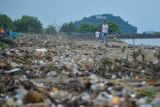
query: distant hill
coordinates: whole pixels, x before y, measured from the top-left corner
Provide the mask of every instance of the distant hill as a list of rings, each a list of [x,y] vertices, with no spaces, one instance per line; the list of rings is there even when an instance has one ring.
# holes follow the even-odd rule
[[[82,19],[74,22],[75,25],[79,28],[82,23],[86,23],[94,25],[98,25],[97,26],[102,24],[104,20],[108,22],[111,21],[112,21],[118,25],[120,29],[120,32],[123,34],[133,34],[137,33],[137,27],[134,26],[130,24],[127,24],[129,23],[125,21],[119,16],[115,16],[111,14],[102,14],[100,15],[93,15],[89,17],[85,17]]]

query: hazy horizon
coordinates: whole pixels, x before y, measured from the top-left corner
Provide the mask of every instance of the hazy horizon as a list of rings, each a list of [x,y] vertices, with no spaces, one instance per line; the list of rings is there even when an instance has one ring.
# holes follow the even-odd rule
[[[119,1],[115,0],[98,0],[100,1],[94,0],[96,1],[90,0],[70,0],[66,1],[62,0],[32,0],[16,0],[12,1],[8,0],[0,0],[0,14],[5,14],[9,16],[12,20],[18,19],[22,17],[22,15],[27,15],[37,17],[42,23],[45,28],[48,24],[61,25],[66,22],[79,20],[83,18],[84,17],[88,17],[92,15],[105,14],[112,14],[116,16],[120,16],[123,20],[127,21],[138,28],[138,32],[151,31],[160,31],[160,20],[159,22],[160,16],[159,12],[160,6],[159,8],[160,1],[158,0],[147,0],[149,1],[143,0],[123,0]]]

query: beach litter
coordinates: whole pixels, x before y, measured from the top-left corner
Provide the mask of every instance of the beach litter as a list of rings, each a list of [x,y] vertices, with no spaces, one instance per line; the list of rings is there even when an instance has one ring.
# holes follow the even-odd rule
[[[60,39],[55,37],[47,37],[51,39],[47,39],[42,35],[27,35],[23,37],[25,43],[19,43],[20,40],[17,40],[17,44],[20,44],[20,46],[13,48],[3,49],[0,54],[0,101],[1,107],[72,107],[140,107],[150,107],[154,105],[155,107],[159,107],[160,95],[159,96],[160,86],[160,71],[159,49],[147,49],[142,47],[126,48],[127,49],[110,47],[108,48],[101,46],[96,49],[94,43],[97,41],[76,38],[72,38],[72,41],[68,36]],[[31,41],[33,45],[29,44]]]

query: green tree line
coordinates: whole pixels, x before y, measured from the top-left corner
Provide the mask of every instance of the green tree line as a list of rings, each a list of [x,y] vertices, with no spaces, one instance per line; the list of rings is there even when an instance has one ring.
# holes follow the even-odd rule
[[[93,33],[97,30],[101,30],[101,25],[94,25],[87,23],[82,23],[79,28],[75,26],[75,24],[73,22],[65,23],[57,30],[57,27],[54,25],[48,25],[47,28],[43,28],[41,21],[36,17],[25,15],[24,15],[19,19],[17,19],[13,21],[11,18],[4,14],[0,14],[0,28],[7,29],[13,31],[25,33],[40,33],[53,34],[57,34],[57,32],[62,32],[66,34],[79,33]],[[119,32],[119,28],[117,24],[113,22],[108,22],[109,28],[109,33],[112,33]]]
[[[52,25],[47,26],[47,28],[43,28],[41,21],[36,17],[25,15],[24,15],[19,19],[13,20],[15,21],[11,20],[11,18],[4,14],[0,14],[0,28],[6,29],[12,31],[20,32],[25,33],[41,33],[52,34],[56,34],[57,32],[56,27]]]
[[[68,22],[70,23],[65,23],[61,26],[60,31],[66,33],[66,34],[70,34],[74,32],[79,33],[93,33],[98,30],[99,31],[101,31],[101,26],[103,25],[95,25],[87,23],[82,23],[79,28],[75,26],[73,22]],[[115,23],[111,21],[109,23],[108,21],[109,31],[110,34],[115,33],[119,33],[120,31],[119,30],[119,26]]]

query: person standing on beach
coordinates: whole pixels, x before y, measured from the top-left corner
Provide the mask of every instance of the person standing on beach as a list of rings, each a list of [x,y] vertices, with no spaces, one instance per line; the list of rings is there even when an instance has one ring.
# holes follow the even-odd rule
[[[99,46],[99,42],[100,30],[96,30],[95,34],[97,41],[97,49]]]
[[[105,20],[102,25],[102,42],[104,42],[107,47],[108,45],[108,28],[109,28],[107,23],[106,22]]]
[[[96,30],[95,34],[96,38],[99,38],[100,34],[100,31],[98,30]]]

